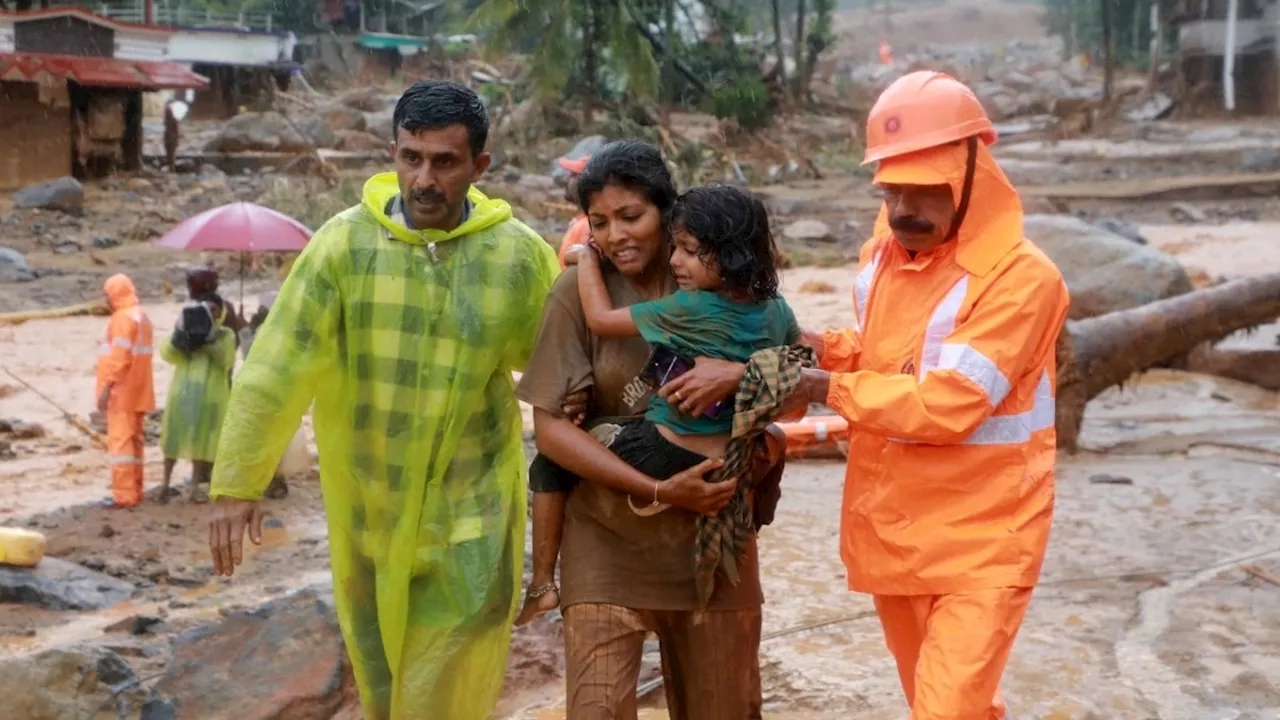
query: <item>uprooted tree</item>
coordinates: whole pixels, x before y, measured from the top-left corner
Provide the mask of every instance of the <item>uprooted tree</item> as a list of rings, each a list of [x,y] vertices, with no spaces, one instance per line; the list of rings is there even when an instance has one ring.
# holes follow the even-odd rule
[[[1228,354],[1203,353],[1204,347],[1238,331],[1254,327],[1280,317],[1280,272],[1251,278],[1242,279],[1133,308],[1086,319],[1068,322],[1057,346],[1058,375],[1056,428],[1059,446],[1069,451],[1076,450],[1086,404],[1106,389],[1121,384],[1136,373],[1175,359],[1200,354],[1200,364],[1192,363],[1191,369],[1215,370],[1214,366],[1233,365]],[[1244,380],[1267,382],[1268,374],[1247,371],[1222,373]],[[1246,358],[1255,359],[1259,353],[1275,364],[1277,352],[1246,353]]]

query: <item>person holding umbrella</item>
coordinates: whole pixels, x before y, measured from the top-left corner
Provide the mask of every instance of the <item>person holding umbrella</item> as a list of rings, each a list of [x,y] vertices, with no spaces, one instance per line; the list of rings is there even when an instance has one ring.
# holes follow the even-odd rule
[[[207,293],[199,303],[187,306],[172,336],[165,339],[160,349],[161,357],[175,367],[175,373],[169,389],[162,426],[161,447],[164,457],[160,503],[168,502],[171,476],[178,459],[191,460],[192,474],[190,500],[203,501],[203,488],[210,480],[217,445],[231,385],[231,370],[235,362],[236,334],[224,324],[229,311],[217,293]],[[199,329],[184,326],[187,315],[208,312]]]
[[[536,341],[544,301],[558,273],[555,251],[537,234],[513,217],[508,203],[490,199],[472,185],[489,168],[487,112],[475,92],[457,83],[428,79],[406,89],[393,112],[395,172],[375,175],[364,186],[362,202],[324,224],[294,263],[233,386],[213,474],[210,542],[216,573],[230,576],[243,559],[243,534],[260,543],[262,515],[258,502],[311,402],[328,526],[336,608],[360,692],[364,717],[374,720],[428,716],[458,720],[488,720],[500,696],[523,570],[527,488],[521,417],[511,372],[523,367]]]

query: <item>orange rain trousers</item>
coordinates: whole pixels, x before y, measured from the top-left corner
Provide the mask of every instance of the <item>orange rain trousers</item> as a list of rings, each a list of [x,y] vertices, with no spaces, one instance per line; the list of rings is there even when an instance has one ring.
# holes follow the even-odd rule
[[[143,498],[143,462],[144,442],[143,423],[144,413],[128,411],[110,411],[107,418],[108,436],[108,450],[111,468],[111,489],[113,502],[118,506],[127,507],[139,504]]]
[[[1032,594],[1032,588],[1001,588],[954,594],[907,596],[877,595],[873,599],[885,633],[886,645],[895,658],[902,686],[911,709],[910,720],[1004,720],[1005,708],[998,686]]]

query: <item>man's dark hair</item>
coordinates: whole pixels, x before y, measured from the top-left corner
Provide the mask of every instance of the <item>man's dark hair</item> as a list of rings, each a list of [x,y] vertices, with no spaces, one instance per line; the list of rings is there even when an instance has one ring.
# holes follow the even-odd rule
[[[717,269],[726,291],[743,295],[751,302],[763,302],[777,296],[779,282],[777,248],[771,232],[767,209],[761,201],[747,189],[729,185],[712,185],[692,188],[678,198],[672,212],[672,225],[683,229],[699,241],[698,256],[704,263]]]
[[[608,186],[613,185],[624,187],[639,193],[658,208],[665,222],[677,197],[677,193],[669,171],[657,147],[643,141],[628,139],[609,143],[594,153],[578,179],[578,200],[583,212],[588,212],[591,197]]]
[[[489,120],[486,109],[476,93],[463,85],[447,80],[425,80],[415,83],[406,90],[397,102],[393,115],[393,133],[402,128],[411,133],[427,130],[438,130],[454,124],[463,124],[467,129],[472,157],[477,156],[484,152],[489,131]]]

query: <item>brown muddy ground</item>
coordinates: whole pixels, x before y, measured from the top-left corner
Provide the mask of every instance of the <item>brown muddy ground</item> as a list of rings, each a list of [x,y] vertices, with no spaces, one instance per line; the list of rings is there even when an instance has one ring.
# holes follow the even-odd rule
[[[1249,575],[1241,566],[1252,564],[1280,575],[1280,401],[1271,393],[1205,377],[1161,372],[1102,397],[1090,407],[1080,455],[1060,460],[1057,519],[1043,586],[1037,593],[1006,676],[1006,693],[1016,718],[1274,718],[1280,703],[1280,588]],[[88,639],[118,648],[143,672],[164,662],[168,635],[142,640],[104,634],[102,628],[133,613],[165,613],[173,631],[212,619],[222,610],[327,581],[323,514],[315,477],[295,479],[289,499],[267,503],[283,526],[233,580],[211,579],[205,548],[204,508],[180,501],[112,514],[84,505],[106,494],[106,459],[29,392],[8,391],[0,401],[0,415],[44,423],[49,435],[41,440],[16,442],[19,458],[0,463],[0,523],[35,526],[50,536],[50,555],[93,564],[146,586],[133,602],[103,613],[73,615],[7,607],[0,615],[0,653],[15,653]],[[807,462],[791,468],[777,525],[766,530],[761,545],[767,598],[766,639],[762,653],[767,707],[775,718],[900,718],[905,714],[894,671],[867,598],[846,592],[837,546],[842,466]],[[69,318],[0,329],[8,366],[71,410],[87,413],[100,318]],[[516,633],[501,718],[554,718],[562,701],[559,623],[547,619]],[[788,272],[783,287],[806,326],[839,325],[847,312],[851,276],[845,269]],[[161,333],[175,318],[176,302],[148,308]],[[149,487],[158,483],[159,459],[152,450],[147,468]],[[160,362],[156,373],[161,399],[171,371]],[[662,706],[660,688],[647,699],[656,713]]]

